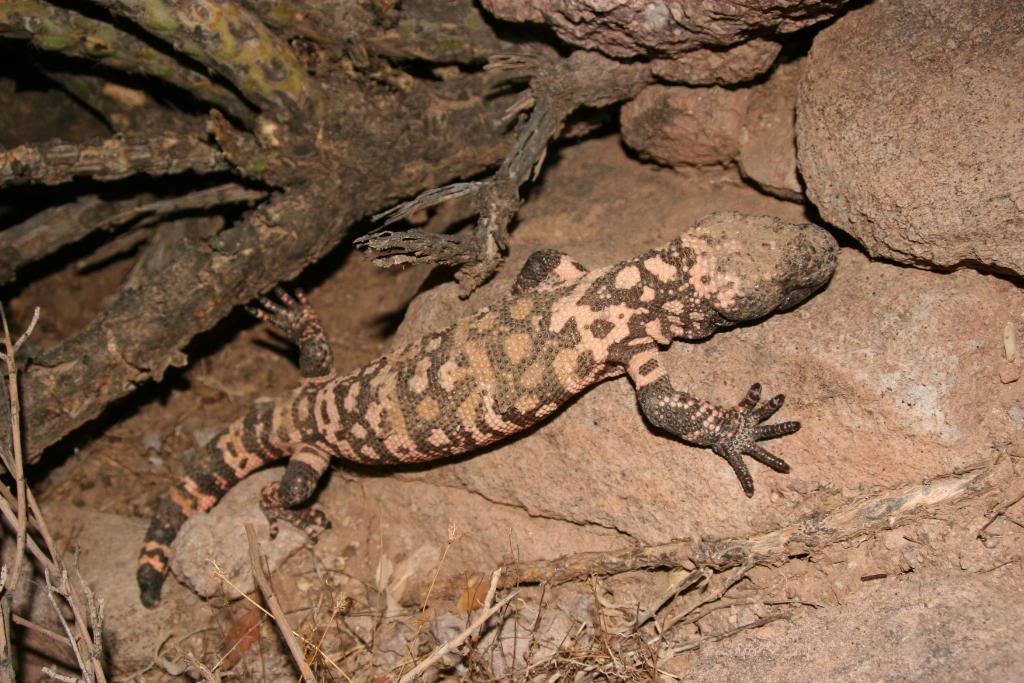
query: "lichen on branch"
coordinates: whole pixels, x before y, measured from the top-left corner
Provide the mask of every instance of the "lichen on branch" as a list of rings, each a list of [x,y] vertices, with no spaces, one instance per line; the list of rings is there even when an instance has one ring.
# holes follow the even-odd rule
[[[253,119],[253,112],[228,89],[205,76],[187,68],[172,56],[160,51],[132,35],[102,21],[38,0],[6,0],[0,4],[0,37],[28,41],[37,48],[92,62],[116,71],[155,77],[179,88],[243,121]]]
[[[131,20],[153,36],[167,42],[177,50],[202,64],[234,85],[247,99],[264,113],[280,121],[305,119],[311,107],[316,108],[320,103],[319,90],[287,43],[275,36],[258,18],[230,0],[96,0],[97,4]]]

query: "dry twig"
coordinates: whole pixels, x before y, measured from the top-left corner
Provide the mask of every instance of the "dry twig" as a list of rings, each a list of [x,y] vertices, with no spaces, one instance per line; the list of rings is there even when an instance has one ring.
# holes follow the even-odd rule
[[[790,556],[813,553],[816,549],[908,523],[927,511],[954,504],[966,494],[998,486],[998,475],[989,469],[940,477],[921,485],[909,485],[843,504],[826,514],[814,515],[796,524],[752,538],[704,542],[686,540],[650,546],[642,546],[614,552],[584,552],[555,559],[516,564],[519,574],[506,573],[501,580],[501,589],[524,584],[544,583],[555,585],[596,576],[606,576],[647,569],[710,567],[718,572],[751,563],[771,563]]]
[[[251,524],[246,523],[245,530],[249,546],[251,566],[256,583],[265,600],[279,631],[287,646],[292,658],[306,683],[317,683],[313,673],[305,659],[303,650],[294,636],[293,631],[279,602],[264,568],[264,559],[260,553],[254,529]]]
[[[409,683],[452,650],[460,645],[484,624],[491,617],[518,595],[518,590],[512,593],[498,603],[487,609],[465,629],[457,636],[440,646],[425,659],[408,672],[401,676],[398,683]]]
[[[568,116],[581,107],[603,107],[632,97],[653,78],[648,64],[624,64],[592,52],[578,51],[566,59],[548,59],[540,56],[502,55],[493,57],[487,68],[493,72],[502,72],[506,81],[527,78],[531,88],[519,96],[504,112],[503,121],[511,121],[523,111],[533,110],[520,129],[514,146],[496,172],[485,180],[459,183],[432,189],[375,217],[384,220],[385,227],[422,210],[459,197],[469,197],[479,218],[471,235],[439,235],[413,230],[398,232],[382,230],[357,239],[356,245],[378,253],[373,262],[381,267],[421,262],[460,267],[455,276],[459,283],[461,296],[466,297],[490,277],[500,265],[508,246],[508,228],[522,202],[520,187],[538,176],[548,145],[561,131]]]
[[[190,170],[202,173],[227,170],[229,166],[220,150],[196,136],[170,134],[147,136],[126,136],[118,134],[97,144],[72,144],[61,141],[22,145],[6,151],[0,151],[0,187],[28,183],[54,185],[70,181],[78,176],[87,176],[97,180],[114,180],[140,173],[155,175],[175,174]]]
[[[5,352],[0,353],[0,361],[5,363],[7,372],[12,456],[0,450],[0,458],[14,479],[16,490],[14,496],[4,488],[0,494],[0,510],[6,523],[16,530],[17,544],[11,581],[3,586],[2,605],[5,636],[10,634],[10,605],[27,548],[42,568],[46,582],[46,595],[57,614],[81,670],[83,679],[89,683],[104,683],[106,679],[102,667],[102,604],[97,605],[93,595],[81,579],[72,582],[54,543],[40,509],[24,478],[24,460],[21,440],[20,413],[16,353],[26,341],[38,322],[39,312],[37,308],[26,330],[16,342],[12,340],[4,311],[0,305]],[[55,598],[55,593],[60,594],[70,607],[74,622],[73,628],[65,618]],[[50,581],[51,571],[61,577],[61,587],[54,587]],[[4,668],[10,668],[11,647],[7,641]],[[41,548],[29,534],[30,526],[42,541]]]

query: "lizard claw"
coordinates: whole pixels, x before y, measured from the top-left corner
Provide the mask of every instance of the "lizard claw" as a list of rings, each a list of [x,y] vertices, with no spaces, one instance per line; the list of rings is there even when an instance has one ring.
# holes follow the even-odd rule
[[[245,306],[245,310],[258,319],[274,327],[293,343],[300,344],[303,338],[317,333],[322,327],[314,310],[310,305],[302,289],[296,289],[293,296],[278,285],[273,291],[276,301],[268,296],[261,296],[256,301],[257,305]]]
[[[755,442],[791,434],[799,430],[801,423],[793,421],[771,424],[760,424],[778,412],[784,402],[784,396],[780,394],[759,405],[761,386],[755,383],[733,411],[737,427],[712,446],[712,450],[730,464],[747,496],[752,496],[754,492],[753,480],[742,456],[746,455],[780,473],[787,473],[791,470],[787,463],[760,446]]]
[[[320,508],[314,506],[291,508],[282,496],[281,487],[281,482],[272,482],[262,490],[261,495],[260,506],[269,523],[269,538],[275,539],[279,530],[279,522],[284,521],[289,523],[305,533],[311,543],[315,544],[322,533],[331,527],[331,523],[327,516]]]

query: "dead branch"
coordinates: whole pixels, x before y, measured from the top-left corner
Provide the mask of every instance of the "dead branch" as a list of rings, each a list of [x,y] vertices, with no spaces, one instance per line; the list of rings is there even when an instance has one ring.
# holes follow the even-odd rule
[[[195,136],[167,134],[151,136],[132,136],[116,135],[97,144],[77,145],[59,141],[23,145],[0,153],[0,187],[29,183],[52,185],[67,182],[79,176],[89,177],[97,180],[115,180],[136,174],[165,175],[191,171],[202,173],[227,170],[229,166],[220,150]]]
[[[1024,484],[1018,484],[1009,490],[1004,500],[993,508],[986,516],[987,520],[978,530],[975,535],[978,538],[984,540],[987,538],[987,529],[997,520],[1004,516],[1009,509],[1021,502],[1024,498]]]
[[[105,22],[38,0],[8,0],[0,5],[0,37],[27,40],[38,49],[59,52],[71,57],[85,59],[118,71],[156,77],[221,109],[242,121],[250,123],[255,119],[253,112],[228,89],[214,82],[204,75],[190,70],[172,57],[152,47],[145,42]]]
[[[43,210],[25,221],[0,233],[0,284],[12,281],[18,269],[42,258],[99,230],[112,230],[137,220],[136,229],[149,225],[170,214],[236,203],[254,202],[265,197],[265,192],[246,188],[233,182],[176,197],[156,199],[149,195],[143,195],[120,201],[104,201],[95,195],[85,195],[74,202]],[[92,260],[102,259],[102,255],[94,254]]]
[[[671,650],[672,655],[676,655],[683,652],[695,650],[701,647],[705,642],[713,642],[723,640],[731,637],[745,630],[755,629],[775,621],[789,619],[789,615],[784,613],[778,613],[759,618],[751,622],[728,629],[722,632],[709,634],[698,637],[672,647]]]
[[[712,573],[707,567],[702,567],[692,571],[684,572],[682,576],[670,584],[655,603],[638,617],[634,624],[634,629],[638,629],[657,616],[658,612],[665,606],[670,603],[680,594],[687,591],[698,584],[710,580]]]
[[[341,122],[336,136],[349,142],[346,154],[312,158],[318,175],[300,191],[278,193],[230,228],[202,239],[177,242],[168,265],[139,287],[121,289],[100,317],[76,335],[35,355],[22,376],[25,451],[30,462],[35,462],[43,449],[71,430],[98,415],[105,406],[148,380],[161,378],[168,367],[185,365],[187,358],[179,351],[193,336],[212,327],[235,306],[294,276],[338,244],[356,221],[393,203],[395,197],[436,182],[437,177],[451,178],[478,173],[501,158],[506,148],[501,132],[490,126],[488,113],[496,115],[505,102],[484,100],[485,79],[479,74],[375,100],[359,92],[337,91],[354,123]],[[426,120],[417,113],[477,99],[480,106],[455,108],[440,120]],[[408,163],[409,155],[436,160],[429,165]],[[363,127],[366,120],[375,122],[372,128]]]
[[[471,236],[435,235],[418,231],[378,231],[359,239],[356,245],[378,253],[373,262],[381,267],[417,262],[459,266],[456,276],[462,297],[467,296],[494,273],[501,263],[508,246],[508,227],[521,205],[520,187],[537,177],[549,144],[561,131],[567,117],[581,107],[602,107],[633,97],[652,80],[650,66],[643,64],[623,64],[592,52],[577,51],[567,59],[520,55],[498,57],[491,60],[488,69],[505,73],[509,80],[528,76],[531,85],[505,112],[504,118],[509,121],[523,111],[532,109],[529,119],[520,129],[515,145],[496,172],[486,180],[432,189],[378,216],[387,226],[416,212],[458,197],[469,196],[479,217]]]
[[[174,46],[177,50],[201,63],[230,82],[252,103],[277,120],[303,122],[310,105],[315,109],[320,97],[319,87],[307,75],[305,69],[287,43],[277,37],[256,17],[236,3],[211,0],[194,0],[188,4],[169,0],[152,0],[142,3],[125,0],[96,0],[97,4],[131,20],[154,36]]]
[[[7,566],[5,565],[0,568],[0,607],[0,682],[5,683],[12,683],[16,680],[14,666],[13,636],[11,627],[12,615],[10,610],[12,601],[7,590],[8,573]]]
[[[93,683],[93,678],[90,674],[90,670],[85,661],[86,656],[81,650],[77,639],[66,619],[61,608],[56,599],[55,595],[57,591],[52,584],[49,572],[44,569],[44,582],[45,594],[67,637],[67,641],[71,646],[82,672],[84,680],[88,683]],[[52,673],[49,675],[62,680],[74,680]]]
[[[245,530],[248,542],[250,555],[250,562],[255,580],[260,592],[263,596],[281,635],[286,644],[294,662],[299,669],[306,683],[316,683],[316,679],[305,659],[303,650],[294,636],[292,628],[277,598],[264,567],[265,560],[259,549],[254,529],[251,524],[245,523]]]
[[[824,515],[815,515],[797,524],[752,538],[711,542],[681,541],[614,552],[586,552],[555,559],[521,563],[507,565],[501,581],[502,588],[535,583],[553,585],[585,579],[592,576],[606,576],[640,570],[682,567],[689,570],[706,567],[719,572],[753,563],[772,563],[885,529],[904,525],[924,514],[933,514],[937,508],[953,505],[969,492],[996,488],[999,484],[999,477],[994,468],[979,473],[975,471],[939,478],[925,484],[908,486],[847,503]]]

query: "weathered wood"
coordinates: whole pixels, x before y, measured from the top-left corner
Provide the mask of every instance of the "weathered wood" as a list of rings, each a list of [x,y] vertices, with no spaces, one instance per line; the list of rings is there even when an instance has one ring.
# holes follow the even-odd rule
[[[485,76],[477,74],[446,82],[425,84],[401,95],[386,93],[372,98],[355,89],[336,93],[335,104],[346,116],[336,118],[323,154],[305,157],[308,167],[296,170],[290,158],[289,166],[303,184],[278,194],[235,225],[206,240],[177,243],[170,266],[143,287],[120,290],[105,312],[80,333],[37,355],[21,377],[26,451],[34,463],[46,447],[100,413],[107,405],[145,382],[161,378],[169,366],[183,366],[187,361],[181,350],[193,336],[212,327],[234,307],[279,282],[292,278],[347,237],[352,224],[425,187],[480,172],[500,161],[512,141],[493,124],[508,98],[488,99]]]

